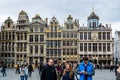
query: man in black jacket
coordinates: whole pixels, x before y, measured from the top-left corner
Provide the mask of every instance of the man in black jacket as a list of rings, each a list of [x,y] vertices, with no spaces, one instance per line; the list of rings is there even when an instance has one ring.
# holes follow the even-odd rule
[[[42,71],[41,78],[41,80],[57,80],[56,69],[55,71],[54,63],[53,59],[49,59],[48,63],[44,68]]]

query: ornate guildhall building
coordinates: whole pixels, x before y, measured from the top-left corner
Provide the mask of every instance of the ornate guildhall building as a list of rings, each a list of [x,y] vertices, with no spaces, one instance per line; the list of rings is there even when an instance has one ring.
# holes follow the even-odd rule
[[[48,22],[48,18],[44,19],[43,19],[37,14],[33,17],[31,21],[30,21],[28,16],[26,12],[22,10],[19,14],[18,17],[17,22],[13,22],[11,18],[9,16],[4,22],[1,27],[0,38],[0,64],[4,61],[7,65],[9,67],[14,67],[15,64],[34,63],[37,67],[38,63],[42,62],[46,63],[49,58],[54,58],[56,64],[59,61],[66,62],[66,61],[74,63],[80,62],[84,56],[88,56],[91,61],[96,64],[112,64],[112,31],[111,26],[107,24],[105,26],[101,23],[99,23],[99,16],[96,15],[94,11],[88,17],[87,22],[87,26],[82,25],[84,26],[79,25],[79,21],[78,19],[74,19],[71,15],[68,15],[67,19],[65,20],[63,25],[60,25],[60,24],[56,17],[54,15]]]

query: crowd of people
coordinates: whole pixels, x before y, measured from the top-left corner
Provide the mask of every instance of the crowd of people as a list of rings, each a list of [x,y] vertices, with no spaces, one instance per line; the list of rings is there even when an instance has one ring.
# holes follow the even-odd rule
[[[34,68],[32,64],[27,65],[29,64],[24,64],[20,66],[19,65],[18,63],[16,66],[16,71],[15,72],[16,74],[20,74],[20,80],[28,80],[28,77],[31,77],[32,73],[34,70]]]
[[[74,79],[81,80],[92,80],[92,77],[95,73],[94,67],[92,63],[89,61],[87,57],[84,57],[83,60],[83,62],[77,65],[78,64],[72,64],[67,62],[64,64],[63,65],[59,62],[56,68],[54,65],[54,61],[53,59],[49,59],[48,62],[48,64],[44,65],[43,68],[39,68],[42,69],[40,73],[41,73],[41,80],[76,80]],[[79,79],[77,75],[80,75],[80,79]]]
[[[41,62],[38,67],[39,74],[40,76],[40,80],[93,80],[92,77],[94,74],[95,76],[95,68],[98,69],[102,69],[102,66],[97,67],[99,66],[97,65],[93,65],[93,63],[91,63],[87,57],[84,57],[82,62],[78,64],[76,63],[73,64],[68,62],[64,63],[63,63],[59,61],[58,62],[57,66],[54,65],[54,61],[53,59],[49,59],[47,63],[45,64]],[[28,80],[28,77],[31,77],[32,73],[33,72],[35,68],[34,64],[29,64],[29,66],[27,62],[26,64],[22,64],[22,65],[17,64],[16,67],[15,73],[20,75],[20,80]],[[116,80],[120,80],[120,62],[118,66],[111,65],[109,68],[111,73],[114,69],[115,70]],[[8,75],[6,73],[6,69],[7,67],[5,63],[4,62],[0,68],[0,72],[1,71],[3,76],[4,76]],[[81,77],[78,77],[79,76]]]

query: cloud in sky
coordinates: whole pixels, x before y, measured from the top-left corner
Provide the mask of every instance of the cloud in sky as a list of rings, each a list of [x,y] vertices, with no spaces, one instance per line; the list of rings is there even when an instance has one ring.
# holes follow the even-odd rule
[[[70,14],[75,18],[79,19],[81,25],[82,23],[87,24],[87,18],[90,14],[92,11],[93,6],[95,9],[96,14],[100,17],[100,22],[105,23],[103,24],[109,23],[107,24],[112,24],[113,31],[113,35],[115,30],[120,30],[119,26],[120,24],[120,8],[120,4],[119,0],[108,0],[110,1],[104,0],[9,0],[11,1],[5,0],[1,0],[0,3],[0,26],[9,15],[13,20],[14,21],[16,21],[18,17],[18,13],[22,10],[25,10],[27,12],[30,19],[36,15],[34,14],[40,14],[40,15],[43,19],[47,17],[49,18],[49,21],[54,14],[62,25],[62,22],[63,24],[65,19],[66,21],[67,16]]]

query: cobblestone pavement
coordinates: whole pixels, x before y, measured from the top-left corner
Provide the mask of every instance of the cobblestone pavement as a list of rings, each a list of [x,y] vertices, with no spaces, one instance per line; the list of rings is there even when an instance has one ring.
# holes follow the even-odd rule
[[[115,76],[114,72],[110,72],[109,70],[105,70],[99,71],[101,70],[96,70],[95,73],[95,77],[94,75],[93,80],[115,80]],[[4,78],[0,72],[0,80],[20,80],[20,78],[19,74],[15,74],[15,69],[7,69],[7,76],[5,77]],[[27,79],[29,80],[40,80],[40,77],[38,73],[38,72],[37,68],[32,74],[32,77],[30,78]]]

